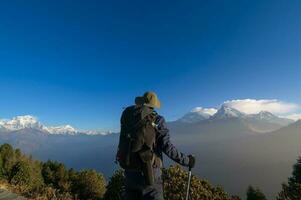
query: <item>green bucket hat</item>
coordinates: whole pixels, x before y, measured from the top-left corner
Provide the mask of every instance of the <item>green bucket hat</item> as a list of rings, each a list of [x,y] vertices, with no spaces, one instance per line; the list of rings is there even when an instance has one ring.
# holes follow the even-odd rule
[[[138,105],[143,105],[154,108],[160,108],[161,104],[155,92],[145,92],[143,96],[141,97],[136,97],[135,100],[135,104]]]

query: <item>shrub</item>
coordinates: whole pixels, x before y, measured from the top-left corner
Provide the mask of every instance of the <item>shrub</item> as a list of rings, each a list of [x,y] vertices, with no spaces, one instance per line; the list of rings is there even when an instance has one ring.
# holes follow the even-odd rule
[[[178,166],[174,166],[163,170],[164,196],[165,200],[183,200],[185,195],[188,175],[187,172],[182,169]],[[239,196],[231,196],[226,193],[221,187],[214,187],[204,180],[199,179],[195,176],[192,176],[190,194],[189,199],[192,200],[240,200]],[[124,190],[124,179],[123,172],[119,169],[112,177],[109,182],[105,196],[105,200],[120,200],[122,199],[121,195]]]
[[[184,198],[187,186],[187,182],[188,176],[187,172],[182,169],[178,166],[174,166],[163,171],[164,189],[164,196],[166,200],[181,200]],[[213,187],[210,183],[205,180],[200,179],[193,175],[191,181],[191,186],[189,195],[189,199],[194,200],[230,200],[235,198],[229,195],[220,187]]]
[[[78,176],[75,183],[74,182],[74,187],[75,187],[73,191],[77,194],[78,194],[79,199],[83,199],[98,200],[103,198],[106,188],[105,178],[99,173],[98,173],[94,170],[85,170],[80,172],[79,172]]]

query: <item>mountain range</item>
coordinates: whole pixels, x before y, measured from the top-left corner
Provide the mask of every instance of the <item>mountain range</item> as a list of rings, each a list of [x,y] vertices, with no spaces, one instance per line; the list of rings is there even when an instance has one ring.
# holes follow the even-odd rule
[[[248,126],[256,132],[268,132],[279,128],[287,125],[294,122],[293,120],[279,117],[267,111],[262,111],[257,114],[246,114],[223,104],[219,110],[213,109],[208,109],[199,107],[194,109],[190,112],[186,114],[181,118],[175,121],[175,123],[192,124],[202,122],[209,122],[230,119],[240,119],[244,121]],[[46,126],[39,122],[36,117],[29,115],[19,116],[15,117],[10,120],[0,119],[0,132],[11,132],[20,130],[25,129],[33,129],[38,130],[46,134],[71,135],[85,134],[88,135],[106,135],[112,133],[109,131],[83,130],[78,130],[70,125],[52,126]]]
[[[24,129],[32,129],[40,131],[46,134],[52,134],[71,135],[83,134],[92,135],[105,135],[110,133],[109,131],[107,132],[92,130],[78,130],[71,126],[72,125],[51,126],[46,126],[39,122],[36,117],[30,115],[26,115],[24,116],[19,116],[15,117],[10,120],[8,120],[0,119],[0,130],[3,132],[9,132],[18,131]]]
[[[213,183],[222,185],[229,192],[244,197],[245,191],[249,184],[260,187],[267,195],[269,199],[274,198],[280,188],[281,184],[291,173],[291,168],[297,158],[301,153],[301,122],[279,117],[265,110],[255,114],[247,114],[223,104],[218,110],[212,109],[197,108],[186,114],[178,120],[166,123],[170,130],[172,142],[183,152],[196,154],[197,163],[194,173],[201,177],[208,179]],[[118,166],[114,163],[119,134],[110,132],[80,131],[69,125],[59,126],[45,126],[32,116],[21,116],[8,120],[0,120],[0,143],[9,143],[41,160],[53,159],[64,163],[68,166],[76,169],[93,168],[102,172],[109,177]],[[165,166],[173,163],[166,159]]]
[[[180,126],[178,125],[186,126],[188,125],[190,127],[195,125],[193,124],[212,124],[216,122],[225,121],[239,121],[249,128],[251,132],[257,133],[261,133],[270,132],[278,129],[284,126],[286,126],[294,122],[294,120],[289,119],[276,116],[270,112],[266,111],[261,111],[256,114],[246,114],[235,109],[227,106],[223,104],[220,109],[209,113],[207,109],[194,109],[190,112],[186,114],[180,119],[170,123],[172,125]]]

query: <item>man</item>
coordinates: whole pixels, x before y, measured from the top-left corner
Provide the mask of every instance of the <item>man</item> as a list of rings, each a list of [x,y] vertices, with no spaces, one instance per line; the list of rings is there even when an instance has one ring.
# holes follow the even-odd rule
[[[125,200],[163,200],[163,183],[161,178],[163,163],[163,153],[176,162],[181,165],[193,168],[195,164],[195,159],[192,155],[187,156],[177,150],[175,146],[170,141],[169,130],[167,129],[165,119],[154,111],[155,108],[159,109],[161,105],[157,95],[153,92],[147,92],[141,97],[136,97],[134,106],[127,107],[122,114],[121,119],[121,131],[119,145],[119,149],[117,155],[117,159],[122,167],[125,169]],[[154,135],[152,140],[152,134]]]

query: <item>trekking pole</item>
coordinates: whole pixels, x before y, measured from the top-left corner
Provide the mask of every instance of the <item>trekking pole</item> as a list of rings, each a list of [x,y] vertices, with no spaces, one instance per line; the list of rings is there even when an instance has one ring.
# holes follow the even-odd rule
[[[191,173],[191,168],[189,167],[188,184],[187,182],[187,185],[186,196],[185,200],[188,200],[189,198],[189,194],[191,181],[192,171]]]

